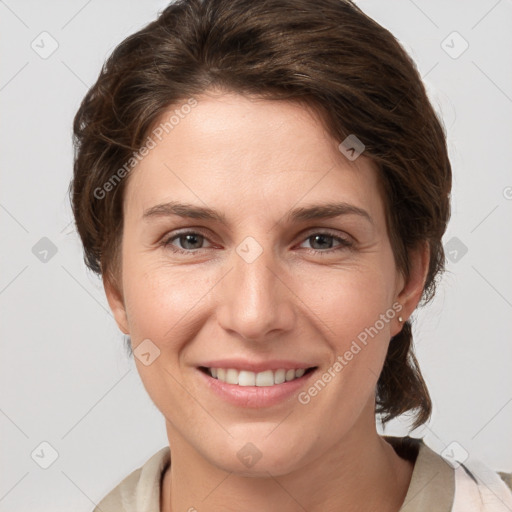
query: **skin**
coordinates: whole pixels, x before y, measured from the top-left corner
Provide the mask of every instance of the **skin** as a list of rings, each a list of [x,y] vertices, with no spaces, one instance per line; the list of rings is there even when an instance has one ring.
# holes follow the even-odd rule
[[[363,155],[349,162],[315,114],[296,103],[256,99],[220,91],[197,97],[198,103],[130,173],[124,200],[121,290],[105,280],[105,292],[119,328],[131,337],[133,348],[147,338],[159,348],[161,354],[148,366],[133,358],[148,394],[165,417],[172,462],[163,479],[161,511],[259,511],[399,511],[409,485],[413,464],[400,458],[376,432],[374,392],[390,340],[402,328],[396,316],[305,406],[294,397],[271,407],[250,409],[229,404],[208,390],[196,366],[205,360],[236,356],[251,360],[286,359],[306,361],[318,366],[317,376],[325,372],[359,335],[397,302],[404,308],[399,313],[406,321],[419,302],[429,261],[426,246],[411,253],[411,273],[407,281],[397,269],[386,226],[384,206],[374,163]],[[226,215],[227,226],[215,221],[169,216],[142,220],[145,210],[170,200],[210,207]],[[293,208],[342,201],[367,211],[372,221],[353,213],[330,219],[287,222],[285,215]],[[249,264],[235,250],[248,235],[256,239],[264,252]],[[250,441],[263,455],[250,469],[241,464],[236,453]],[[204,236],[188,242],[175,234],[184,227]],[[181,255],[158,243],[173,238],[171,245],[189,253]],[[319,241],[313,235],[328,230],[327,238]],[[337,237],[353,242],[351,248],[341,245]]]

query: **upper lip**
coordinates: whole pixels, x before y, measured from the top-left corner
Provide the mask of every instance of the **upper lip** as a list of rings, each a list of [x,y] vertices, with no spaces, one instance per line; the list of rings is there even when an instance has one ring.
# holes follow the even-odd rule
[[[288,360],[251,361],[240,359],[220,359],[222,360],[207,361],[200,364],[199,367],[214,368],[220,368],[242,370],[251,371],[257,373],[267,370],[290,369],[306,369],[314,367],[316,366],[314,364]]]

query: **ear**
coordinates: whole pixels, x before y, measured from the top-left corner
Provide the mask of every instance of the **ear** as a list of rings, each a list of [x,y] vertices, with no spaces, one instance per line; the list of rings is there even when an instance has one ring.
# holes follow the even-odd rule
[[[429,267],[430,257],[429,242],[425,242],[410,250],[409,255],[410,274],[406,281],[402,274],[397,282],[398,286],[397,291],[396,300],[402,307],[397,316],[401,316],[404,322],[408,320],[417,306],[421,298]],[[398,321],[393,325],[392,332],[392,336],[396,335],[402,329],[402,324]]]
[[[107,299],[115,320],[120,330],[125,334],[129,334],[128,320],[124,303],[123,295],[116,283],[109,276],[103,276],[103,282],[104,288]]]

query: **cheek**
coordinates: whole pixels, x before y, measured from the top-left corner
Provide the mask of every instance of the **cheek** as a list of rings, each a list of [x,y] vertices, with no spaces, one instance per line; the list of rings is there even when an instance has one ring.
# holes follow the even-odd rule
[[[396,320],[397,313],[393,307],[394,291],[393,285],[394,271],[392,259],[389,260],[390,265],[383,264],[388,260],[384,259],[378,264],[361,266],[357,268],[326,272],[303,278],[297,293],[308,306],[310,319],[315,322],[329,346],[332,357],[332,363],[340,363],[330,373],[336,375],[334,388],[343,389],[345,394],[351,388],[355,392],[347,394],[358,401],[372,393],[386,356],[393,324]],[[347,395],[342,399],[347,401]],[[328,374],[325,379],[330,379]]]
[[[137,261],[133,258],[129,258],[125,261],[126,277],[123,282],[125,293],[127,311],[133,341],[149,338],[162,348],[171,347],[176,347],[180,340],[188,340],[194,328],[193,316],[203,308],[208,299],[208,293],[216,283],[206,271],[199,272],[190,268],[174,266],[160,262],[146,261],[142,258]]]
[[[137,356],[137,346],[146,347],[142,342],[148,339],[156,346],[159,352],[157,357],[149,365],[145,365],[142,359],[134,358],[140,377],[147,392],[159,410],[165,411],[168,403],[172,403],[174,413],[184,421],[196,410],[193,403],[180,385],[182,378],[180,374],[180,357],[192,339],[197,337],[205,319],[197,317],[208,301],[208,292],[213,285],[204,273],[192,272],[183,268],[171,268],[163,263],[144,262],[144,257],[137,261],[133,258],[126,258],[125,297],[131,337],[135,356]]]
[[[349,269],[333,270],[318,272],[313,275],[304,275],[294,283],[297,294],[315,315],[329,340],[341,350],[353,339],[357,338],[360,333],[373,326],[382,316],[387,314],[386,321],[378,323],[377,327],[384,337],[390,333],[394,311],[391,306],[393,302],[393,291],[392,272],[380,267],[367,265],[368,266]]]

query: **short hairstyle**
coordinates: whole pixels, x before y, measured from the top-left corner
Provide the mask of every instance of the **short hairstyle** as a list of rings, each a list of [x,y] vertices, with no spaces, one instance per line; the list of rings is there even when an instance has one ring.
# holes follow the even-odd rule
[[[451,168],[447,151],[445,130],[430,103],[416,65],[392,34],[369,17],[349,0],[177,0],[161,12],[157,19],[121,42],[106,61],[97,80],[87,93],[74,119],[74,174],[69,190],[76,226],[83,245],[85,263],[92,270],[120,288],[121,256],[120,251],[123,228],[123,198],[130,166],[155,124],[167,110],[213,88],[266,99],[296,101],[320,114],[328,133],[340,142],[353,133],[364,145],[364,154],[376,164],[386,212],[386,222],[397,268],[408,278],[410,250],[428,242],[430,259],[422,300],[424,304],[433,297],[438,276],[444,269],[445,260],[442,239],[450,214]],[[431,399],[413,352],[411,323],[407,321],[391,341],[376,389],[376,412],[384,423],[406,412],[414,412],[414,428],[428,421],[432,411]]]

